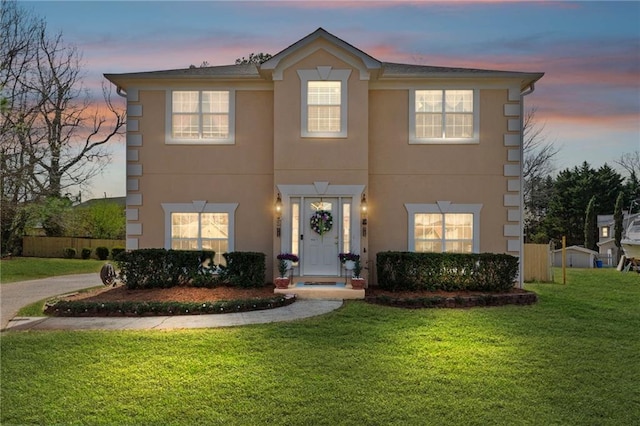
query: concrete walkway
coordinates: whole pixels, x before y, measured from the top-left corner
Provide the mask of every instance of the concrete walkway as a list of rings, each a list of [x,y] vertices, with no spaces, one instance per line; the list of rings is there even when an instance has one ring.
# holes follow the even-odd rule
[[[0,309],[3,331],[34,330],[95,330],[99,329],[118,330],[204,328],[235,326],[249,324],[289,321],[325,314],[342,306],[343,300],[299,300],[288,306],[267,310],[225,314],[140,317],[21,317],[14,317],[20,308],[43,299],[102,284],[98,274],[82,274],[5,284],[0,286]]]

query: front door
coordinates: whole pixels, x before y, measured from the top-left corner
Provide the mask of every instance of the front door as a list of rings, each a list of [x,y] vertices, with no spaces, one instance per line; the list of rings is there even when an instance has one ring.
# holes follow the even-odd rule
[[[304,198],[303,230],[302,239],[303,246],[302,267],[304,275],[321,275],[336,276],[340,273],[338,256],[339,242],[339,231],[341,227],[341,219],[338,198]]]

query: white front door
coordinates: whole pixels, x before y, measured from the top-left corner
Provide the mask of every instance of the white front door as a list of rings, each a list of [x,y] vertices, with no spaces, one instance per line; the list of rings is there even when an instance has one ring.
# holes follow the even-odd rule
[[[341,218],[338,198],[305,198],[302,230],[303,255],[301,260],[304,275],[315,275],[338,276],[340,272],[338,255],[339,251],[339,232],[341,228]],[[332,224],[327,223],[326,218],[332,218]],[[315,216],[315,230],[311,219]]]

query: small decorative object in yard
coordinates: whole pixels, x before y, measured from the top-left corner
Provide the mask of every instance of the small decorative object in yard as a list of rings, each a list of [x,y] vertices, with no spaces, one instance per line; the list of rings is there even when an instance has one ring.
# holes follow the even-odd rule
[[[322,236],[324,233],[329,232],[332,228],[333,222],[333,218],[331,212],[326,210],[318,210],[311,216],[310,223],[311,229],[318,234]]]
[[[341,263],[344,264],[346,270],[352,270],[356,267],[355,266],[356,261],[359,261],[360,257],[358,254],[350,253],[341,253],[340,252],[339,257]]]
[[[105,286],[111,285],[114,286],[117,284],[116,277],[117,276],[114,267],[109,263],[105,263],[101,269],[100,273],[100,277],[102,281]]]

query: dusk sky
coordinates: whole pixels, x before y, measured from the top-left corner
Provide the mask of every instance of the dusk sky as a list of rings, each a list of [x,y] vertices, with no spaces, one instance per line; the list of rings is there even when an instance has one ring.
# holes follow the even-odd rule
[[[21,2],[45,19],[51,31],[62,31],[66,42],[76,45],[83,53],[87,85],[98,94],[103,74],[183,68],[206,61],[211,65],[233,64],[235,59],[256,52],[276,53],[321,27],[381,61],[426,65],[493,69],[545,73],[534,93],[526,97],[526,108],[537,107],[536,122],[545,126],[546,139],[561,148],[555,162],[557,171],[586,162],[597,168],[606,163],[612,166],[621,155],[640,150],[640,2],[516,2],[488,1],[460,2],[404,1],[382,2],[325,0],[321,2],[292,1],[108,2]],[[125,195],[124,141],[113,144],[113,160],[102,176],[94,180],[91,192],[94,197]]]

